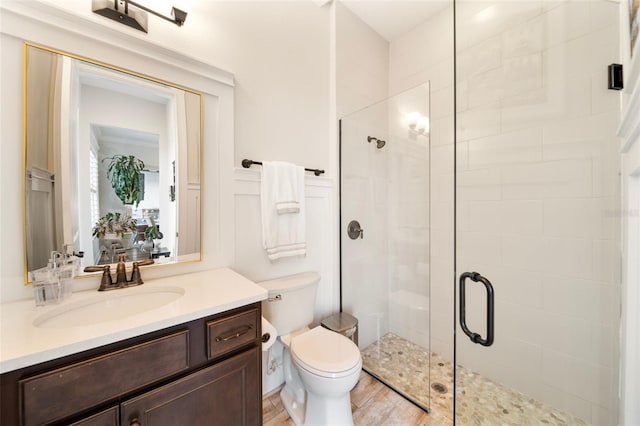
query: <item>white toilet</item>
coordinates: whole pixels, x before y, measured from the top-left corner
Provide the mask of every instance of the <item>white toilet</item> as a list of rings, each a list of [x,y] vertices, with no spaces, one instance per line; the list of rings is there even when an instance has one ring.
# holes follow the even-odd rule
[[[358,347],[347,337],[319,326],[309,330],[308,326],[313,320],[316,292],[320,276],[314,272],[307,272],[281,278],[257,283],[269,291],[268,301],[262,301],[263,315],[275,328],[284,346],[284,354],[283,365],[285,377],[285,385],[280,394],[283,404],[296,425],[319,425],[353,425],[350,397],[350,392],[358,381],[362,366],[362,360]]]

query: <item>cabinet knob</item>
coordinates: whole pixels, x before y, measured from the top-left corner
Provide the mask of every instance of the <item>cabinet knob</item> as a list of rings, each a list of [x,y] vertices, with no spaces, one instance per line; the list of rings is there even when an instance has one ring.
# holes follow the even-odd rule
[[[135,418],[131,420],[130,426],[141,426],[141,425],[138,420],[139,419]]]

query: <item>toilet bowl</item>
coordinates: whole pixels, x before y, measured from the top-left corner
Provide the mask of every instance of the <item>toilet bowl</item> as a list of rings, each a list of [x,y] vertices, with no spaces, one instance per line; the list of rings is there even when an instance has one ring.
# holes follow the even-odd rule
[[[358,382],[362,366],[362,362],[359,350],[351,340],[337,333],[319,326],[309,330],[304,330],[290,338],[281,339],[285,346],[285,386],[281,392],[281,398],[285,407],[297,425],[353,425],[350,397],[349,393]]]
[[[309,330],[308,325],[312,322],[317,284],[320,278],[314,271],[258,283],[269,291],[268,300],[263,302],[263,315],[275,328],[284,347],[283,364],[285,384],[280,394],[283,405],[297,426],[353,425],[350,397],[350,392],[358,381],[362,366],[362,360],[358,346],[345,336],[319,326]]]

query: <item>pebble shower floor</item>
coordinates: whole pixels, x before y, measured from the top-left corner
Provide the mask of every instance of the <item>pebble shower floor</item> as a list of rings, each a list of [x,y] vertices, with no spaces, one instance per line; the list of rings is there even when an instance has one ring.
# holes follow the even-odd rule
[[[435,353],[429,353],[426,349],[392,333],[388,333],[362,351],[363,368],[367,371],[421,406],[430,408],[432,412],[452,421],[453,389],[453,365]],[[460,399],[457,404],[456,423],[463,425],[587,425],[584,421],[490,380],[465,368],[458,367],[458,394],[472,394]],[[429,375],[431,384],[429,388]]]

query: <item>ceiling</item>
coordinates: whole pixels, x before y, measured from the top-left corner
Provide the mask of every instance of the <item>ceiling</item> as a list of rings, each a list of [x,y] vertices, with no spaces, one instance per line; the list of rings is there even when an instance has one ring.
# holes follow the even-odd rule
[[[451,0],[340,0],[343,4],[384,38],[390,42],[414,28],[451,4]]]

